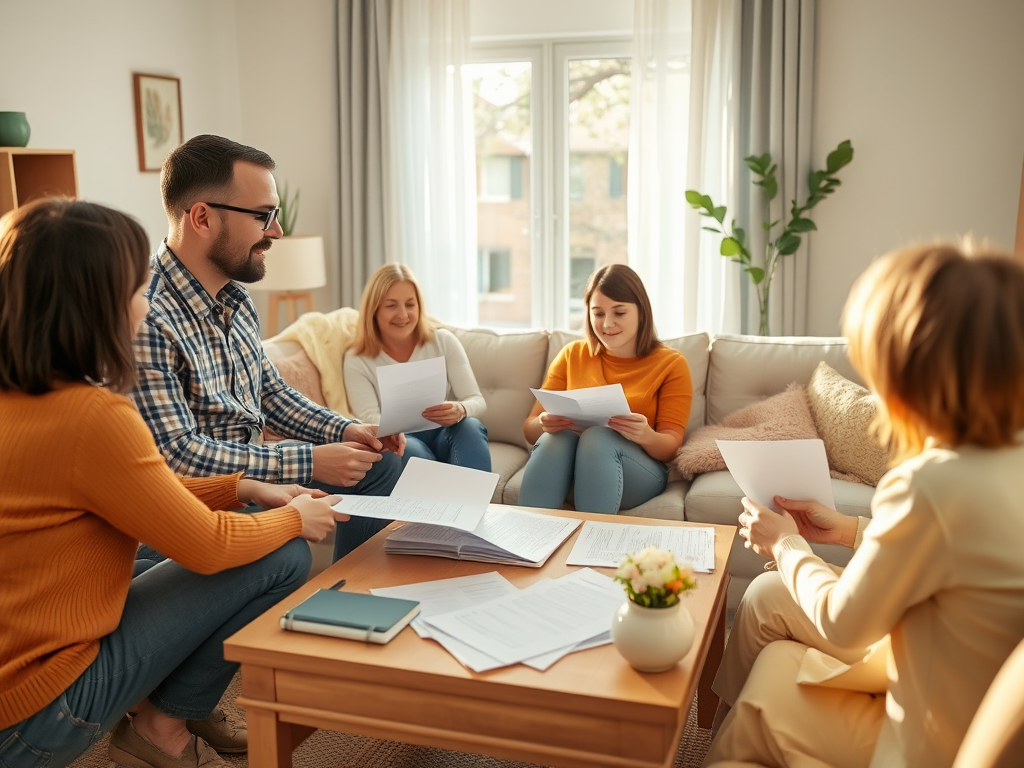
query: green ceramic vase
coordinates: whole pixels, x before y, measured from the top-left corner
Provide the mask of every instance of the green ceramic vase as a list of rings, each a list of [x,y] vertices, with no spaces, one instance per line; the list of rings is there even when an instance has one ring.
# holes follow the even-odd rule
[[[18,112],[0,111],[0,147],[26,147],[30,137],[30,127],[24,112]]]

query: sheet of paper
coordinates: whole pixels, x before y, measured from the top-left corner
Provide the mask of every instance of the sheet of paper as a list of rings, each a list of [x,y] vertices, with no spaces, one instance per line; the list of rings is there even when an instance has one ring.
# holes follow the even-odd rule
[[[606,426],[608,419],[614,416],[627,415],[631,412],[621,384],[578,389],[554,391],[530,388],[547,413],[573,419],[575,426],[584,429],[593,426]]]
[[[507,664],[527,660],[593,638],[609,629],[614,612],[618,605],[609,592],[581,578],[564,577],[553,581],[537,583],[530,588],[473,608],[463,609],[428,620],[427,624]]]
[[[447,376],[444,356],[420,361],[378,366],[377,373],[381,415],[377,435],[385,436],[404,432],[408,433],[438,428],[437,424],[422,417],[422,412],[427,408],[444,402],[447,391]]]
[[[774,503],[774,496],[778,495],[788,499],[816,501],[831,509],[835,507],[827,459],[823,441],[818,439],[778,441],[716,441],[729,470],[745,495],[752,500],[775,511],[780,511]]]
[[[678,559],[689,561],[697,572],[709,573],[714,570],[714,527],[625,525],[618,523],[609,523],[586,521],[566,561],[568,565],[579,565],[599,567],[617,567],[624,556],[653,546],[673,552]]]
[[[501,548],[526,560],[536,562],[546,559],[582,522],[576,519],[544,515],[511,506],[490,504],[479,525],[472,532],[477,536]]]
[[[476,528],[487,509],[499,476],[493,473],[413,457],[409,461],[389,497],[344,495],[334,509],[349,515],[435,524],[470,531]]]

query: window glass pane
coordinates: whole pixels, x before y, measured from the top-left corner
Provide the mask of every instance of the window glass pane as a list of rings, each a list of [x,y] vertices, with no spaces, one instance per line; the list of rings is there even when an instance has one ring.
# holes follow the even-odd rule
[[[530,179],[532,154],[531,63],[521,62],[477,63],[469,67],[474,89],[474,115],[478,177],[477,214],[479,283],[478,300],[479,321],[484,325],[528,327],[532,322],[531,291],[531,210]]]
[[[629,58],[573,59],[568,66],[569,120],[568,133],[569,187],[570,328],[582,328],[582,290],[575,292],[594,269],[612,263],[627,263],[627,207],[623,187],[629,140],[630,64]]]

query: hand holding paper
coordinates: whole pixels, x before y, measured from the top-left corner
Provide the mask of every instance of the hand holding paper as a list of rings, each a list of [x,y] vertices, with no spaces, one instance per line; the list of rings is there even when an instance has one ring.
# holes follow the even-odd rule
[[[425,410],[444,402],[447,388],[447,376],[444,356],[425,360],[377,367],[377,374],[381,411],[381,416],[377,434],[384,435],[421,431],[434,428],[438,425],[423,416]]]
[[[594,426],[606,426],[610,417],[627,415],[631,412],[621,384],[560,391],[554,391],[530,388],[532,392],[548,414],[571,419],[575,428],[584,429]]]

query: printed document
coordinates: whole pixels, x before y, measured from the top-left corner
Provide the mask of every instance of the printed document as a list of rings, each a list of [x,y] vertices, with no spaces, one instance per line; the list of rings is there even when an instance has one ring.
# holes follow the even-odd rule
[[[409,461],[389,497],[344,495],[334,509],[349,515],[441,525],[471,531],[478,526],[487,509],[499,476],[493,473],[413,457]]]
[[[447,392],[447,381],[445,357],[439,357],[425,360],[381,366],[376,369],[380,401],[380,421],[377,434],[382,436],[436,429],[439,425],[424,418],[421,413],[428,408],[443,403]]]
[[[714,528],[693,526],[652,526],[586,521],[566,561],[567,565],[579,565],[599,567],[617,567],[625,556],[653,546],[673,552],[677,559],[689,561],[696,572],[709,573],[714,570]]]
[[[610,417],[628,415],[631,411],[621,384],[615,384],[596,387],[555,391],[530,388],[547,413],[573,419],[575,426],[582,429],[594,426],[606,426]]]
[[[746,497],[776,512],[780,511],[774,503],[774,496],[778,495],[789,499],[815,501],[831,509],[835,509],[828,464],[823,441],[818,439],[776,441],[737,441],[715,440],[729,470]]]

